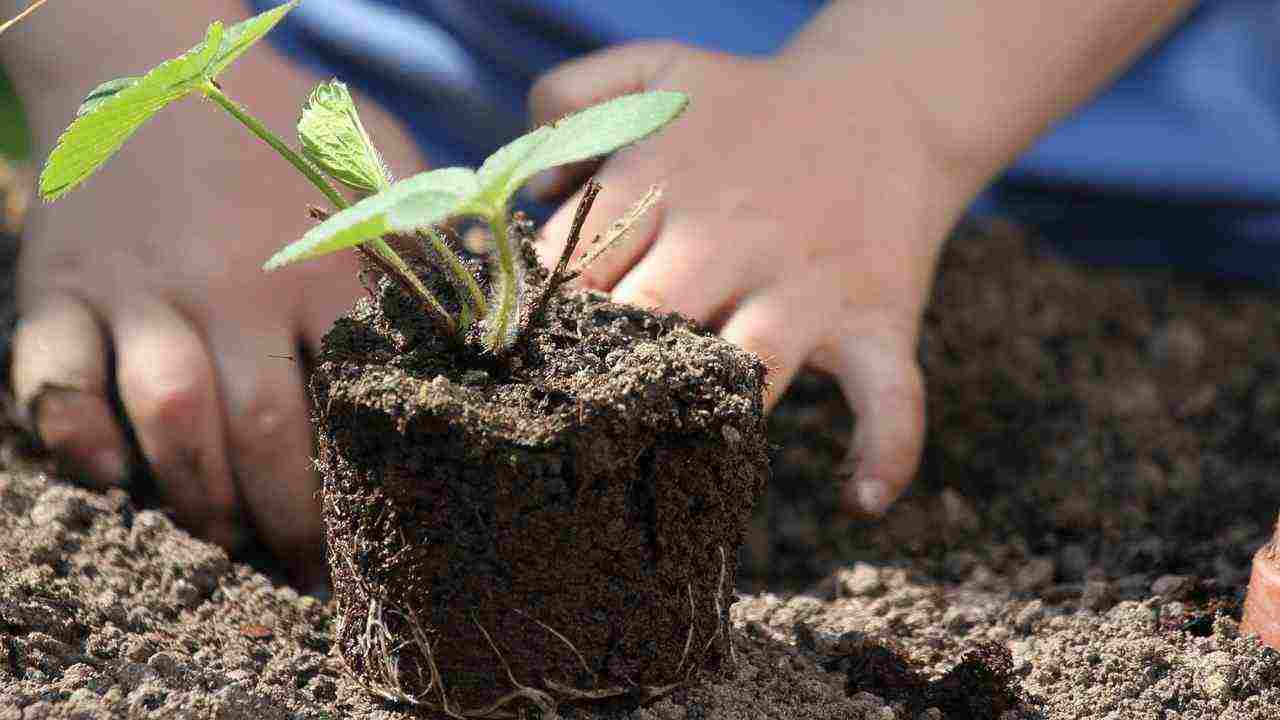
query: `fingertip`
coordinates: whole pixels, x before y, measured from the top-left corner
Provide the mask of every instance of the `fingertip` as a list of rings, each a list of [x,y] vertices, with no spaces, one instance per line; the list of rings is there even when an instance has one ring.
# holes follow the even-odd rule
[[[876,517],[883,515],[904,492],[914,478],[923,449],[925,426],[925,400],[923,379],[918,365],[909,352],[897,349],[895,345],[866,342],[850,347],[837,373],[837,378],[857,419],[848,464],[853,468],[842,492],[842,501],[847,511],[857,515]]]
[[[47,385],[36,393],[27,406],[28,421],[40,442],[58,458],[64,469],[87,480],[90,485],[98,488],[123,487],[131,473],[125,439],[116,423],[112,410],[102,397],[75,390]]]
[[[28,305],[15,328],[10,378],[20,417],[65,470],[86,480],[91,486],[106,488],[124,485],[129,475],[128,444],[106,395],[107,344],[97,317],[87,303],[68,293],[53,293],[38,297]]]

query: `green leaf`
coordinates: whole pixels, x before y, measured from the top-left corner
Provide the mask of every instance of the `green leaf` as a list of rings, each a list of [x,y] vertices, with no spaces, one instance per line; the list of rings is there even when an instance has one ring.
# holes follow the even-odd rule
[[[279,251],[263,265],[265,270],[273,270],[291,263],[317,257],[365,243],[393,232],[407,232],[427,228],[455,216],[479,211],[475,203],[480,191],[475,172],[466,168],[445,168],[410,177],[335,214],[306,233],[304,237]]]
[[[605,155],[644,138],[664,126],[679,115],[688,104],[688,96],[680,92],[658,91],[622,96],[571,115],[516,139],[487,159],[479,171],[479,178],[487,200],[503,207],[513,194],[535,174],[554,167]]]
[[[129,76],[105,82],[94,89],[85,97],[77,111],[75,116],[80,117],[92,112],[100,105],[113,97],[121,91],[137,84],[141,78],[134,76]]]
[[[105,163],[137,129],[164,107],[196,89],[204,81],[204,72],[213,60],[222,42],[223,33],[222,24],[216,22],[209,26],[204,42],[181,56],[163,63],[128,86],[117,90],[82,112],[63,134],[48,160],[40,178],[39,193],[45,200],[53,200],[75,188]],[[93,102],[92,93],[87,102]]]
[[[222,39],[221,45],[216,57],[206,73],[209,78],[215,78],[242,54],[274,28],[286,14],[297,6],[300,0],[292,0],[254,17],[236,24],[227,29]]]
[[[347,87],[336,79],[317,87],[310,96],[298,124],[298,133],[304,155],[334,180],[363,193],[372,193],[390,186],[391,175],[361,121]]]
[[[32,154],[32,143],[27,118],[23,104],[4,69],[0,66],[0,161],[7,160],[11,162],[25,162]]]

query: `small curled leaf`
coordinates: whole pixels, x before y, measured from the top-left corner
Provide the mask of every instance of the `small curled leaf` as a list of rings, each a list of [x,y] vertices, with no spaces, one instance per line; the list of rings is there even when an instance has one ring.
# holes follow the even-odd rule
[[[361,121],[347,87],[336,79],[317,87],[309,97],[298,124],[298,133],[304,155],[334,180],[362,193],[372,193],[388,187],[391,182],[391,175]]]

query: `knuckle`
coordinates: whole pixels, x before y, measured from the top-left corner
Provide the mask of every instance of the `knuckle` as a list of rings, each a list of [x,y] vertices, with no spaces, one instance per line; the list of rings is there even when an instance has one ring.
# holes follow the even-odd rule
[[[188,366],[163,378],[153,377],[137,378],[143,382],[127,382],[132,398],[129,403],[134,423],[150,428],[164,428],[173,433],[193,428],[199,418],[209,410],[211,404],[212,374]]]
[[[261,448],[279,448],[289,444],[292,435],[305,420],[305,412],[301,403],[293,403],[277,397],[273,397],[261,389],[253,393],[252,399],[230,413],[228,437],[234,452],[249,452]]]

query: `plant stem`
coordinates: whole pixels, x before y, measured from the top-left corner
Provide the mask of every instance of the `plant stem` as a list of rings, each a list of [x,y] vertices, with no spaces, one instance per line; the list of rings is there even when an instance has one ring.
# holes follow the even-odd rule
[[[211,80],[206,80],[202,89],[205,95],[218,104],[302,173],[309,181],[319,189],[338,211],[349,207],[350,203],[334,189],[313,165],[291,148],[255,118],[231,99]],[[367,256],[387,274],[398,275],[401,284],[422,300],[443,328],[451,335],[456,334],[457,326],[450,314],[395,251],[382,238],[369,241],[370,248],[365,251]]]
[[[321,191],[336,209],[346,209],[349,205],[348,201],[330,185],[313,165],[286,144],[260,122],[228,97],[210,80],[206,80],[203,87],[204,94],[222,107],[258,137],[265,142],[297,169],[314,185]]]
[[[458,255],[436,228],[429,228],[424,232],[441,264],[452,279],[456,291],[465,310],[464,313],[469,312],[470,317],[463,316],[462,327],[469,327],[473,321],[485,317],[488,311],[486,298],[475,279],[460,259]]]
[[[524,267],[516,258],[517,248],[513,247],[508,233],[507,210],[505,205],[486,218],[491,231],[495,254],[496,282],[494,286],[496,296],[491,304],[489,318],[489,329],[484,339],[485,348],[496,354],[510,347],[515,340]]]

